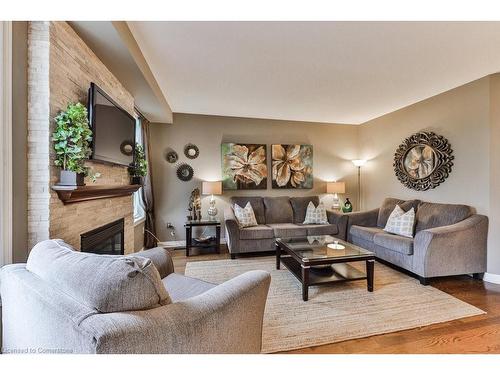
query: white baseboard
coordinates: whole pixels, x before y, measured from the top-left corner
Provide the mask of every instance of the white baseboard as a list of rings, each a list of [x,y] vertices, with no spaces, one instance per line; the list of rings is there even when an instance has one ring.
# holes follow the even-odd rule
[[[490,282],[488,283],[500,284],[500,274],[486,273],[485,273],[483,277],[483,281]]]
[[[186,245],[186,241],[184,240],[180,240],[178,241],[163,241],[158,243],[159,246],[166,247],[185,247]],[[220,244],[226,244],[226,240],[225,238],[221,238],[220,242],[222,243]]]

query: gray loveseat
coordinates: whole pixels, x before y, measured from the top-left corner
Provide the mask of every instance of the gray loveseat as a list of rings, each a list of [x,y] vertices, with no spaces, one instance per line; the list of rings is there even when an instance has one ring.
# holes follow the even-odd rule
[[[348,240],[353,243],[376,253],[377,258],[400,267],[418,275],[422,284],[428,284],[428,278],[433,277],[466,274],[472,274],[477,278],[481,278],[486,269],[488,217],[474,213],[474,209],[465,205],[429,203],[416,200],[410,200],[406,201],[387,197],[380,208],[369,211],[348,214]],[[413,207],[416,211],[415,238],[409,238],[387,233],[383,231],[388,219],[396,204],[406,211]]]
[[[231,205],[237,204],[243,208],[249,201],[252,206],[259,226],[240,228],[234,214],[233,207],[226,208],[224,212],[227,244],[233,260],[237,254],[258,252],[275,251],[275,238],[284,237],[294,237],[324,235],[332,235],[345,240],[347,224],[347,216],[327,209],[328,224],[302,224],[305,219],[307,206],[311,201],[317,206],[320,201],[318,196],[296,197],[282,196],[278,197],[231,197]]]
[[[33,248],[27,264],[5,265],[0,271],[0,290],[3,308],[3,342],[2,349],[5,353],[259,353],[261,349],[263,316],[271,276],[262,270],[244,273],[218,286],[174,273],[173,263],[166,250],[158,248],[136,253],[131,257],[110,256],[81,253],[58,247],[58,241],[50,240],[37,244],[45,248]]]

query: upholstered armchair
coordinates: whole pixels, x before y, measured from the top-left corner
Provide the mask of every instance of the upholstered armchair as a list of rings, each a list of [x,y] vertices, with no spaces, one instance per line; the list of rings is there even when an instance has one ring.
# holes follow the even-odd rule
[[[219,285],[209,283],[174,273],[173,261],[165,249],[158,248],[123,257],[105,256],[72,251],[61,241],[49,240],[39,244],[32,250],[27,263],[4,266],[0,271],[0,290],[3,308],[3,353],[29,352],[42,353],[259,353],[261,348],[263,316],[271,275],[263,271],[247,272]]]

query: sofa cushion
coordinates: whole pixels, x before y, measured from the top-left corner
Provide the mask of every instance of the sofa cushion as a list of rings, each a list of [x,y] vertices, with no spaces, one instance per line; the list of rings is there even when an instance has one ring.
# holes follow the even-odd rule
[[[318,196],[310,196],[306,197],[291,197],[290,202],[292,206],[293,212],[293,218],[294,216],[293,222],[297,224],[304,222],[306,214],[307,207],[310,201],[313,203],[315,207],[319,205],[320,201]]]
[[[210,283],[197,279],[174,273],[172,273],[162,280],[164,286],[168,292],[173,302],[177,302],[183,300],[196,296],[205,292],[213,288],[215,284]]]
[[[406,213],[413,207],[416,213],[418,210],[418,206],[421,200],[408,200],[406,201],[394,198],[386,198],[383,202],[379,210],[377,222],[377,226],[382,228],[386,226],[388,218],[398,204]]]
[[[244,228],[240,229],[239,234],[239,238],[243,240],[261,239],[274,238],[274,232],[272,228],[266,225],[259,225],[252,227]]]
[[[302,226],[306,228],[307,230],[307,235],[310,236],[334,235],[335,235],[339,233],[339,232],[337,224],[303,224]]]
[[[245,207],[249,201],[252,207],[258,224],[265,224],[265,212],[264,205],[262,197],[231,197],[231,205],[237,204],[241,207]]]
[[[163,285],[158,271],[151,260],[143,257],[103,255],[74,251],[61,240],[47,240],[39,243],[32,249],[27,261],[26,269],[36,275],[49,284],[83,304],[102,313],[146,309],[167,304],[171,302],[169,295]]]
[[[375,234],[379,233],[383,233],[383,229],[378,227],[366,227],[354,225],[352,225],[350,229],[350,232],[351,236],[360,238],[369,241],[373,241],[373,238]]]
[[[409,255],[413,255],[413,239],[393,234],[385,233],[378,233],[374,235],[373,241],[375,244],[399,253]]]
[[[303,225],[299,225],[291,223],[277,223],[273,224],[266,224],[273,229],[275,237],[279,238],[284,237],[299,237],[307,235],[307,228]]]
[[[466,205],[450,204],[443,204],[423,202],[419,205],[416,217],[416,232],[431,228],[455,224],[471,216],[474,212],[472,207]]]
[[[290,202],[290,198],[286,196],[279,197],[267,197],[263,198],[265,210],[265,224],[280,223],[293,223],[293,211],[292,206]]]

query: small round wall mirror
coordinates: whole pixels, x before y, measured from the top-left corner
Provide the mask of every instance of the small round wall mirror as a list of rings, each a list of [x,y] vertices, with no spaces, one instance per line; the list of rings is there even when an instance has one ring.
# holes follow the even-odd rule
[[[189,143],[184,148],[184,153],[187,158],[192,159],[196,159],[199,155],[199,149],[196,145]]]
[[[176,151],[172,150],[171,150],[166,153],[165,157],[167,161],[167,162],[172,163],[172,164],[177,162],[178,160],[178,155]]]
[[[405,139],[395,152],[393,167],[397,177],[400,182],[407,187],[414,190],[423,191],[435,188],[445,181],[452,169],[454,156],[452,155],[453,151],[447,139],[432,132],[419,132]]]
[[[178,178],[182,181],[190,181],[192,178],[194,174],[194,170],[193,169],[190,165],[183,163],[184,164],[179,165],[176,172]]]
[[[129,141],[125,141],[121,143],[120,148],[121,153],[127,156],[131,156],[133,154],[134,148],[133,142]]]

